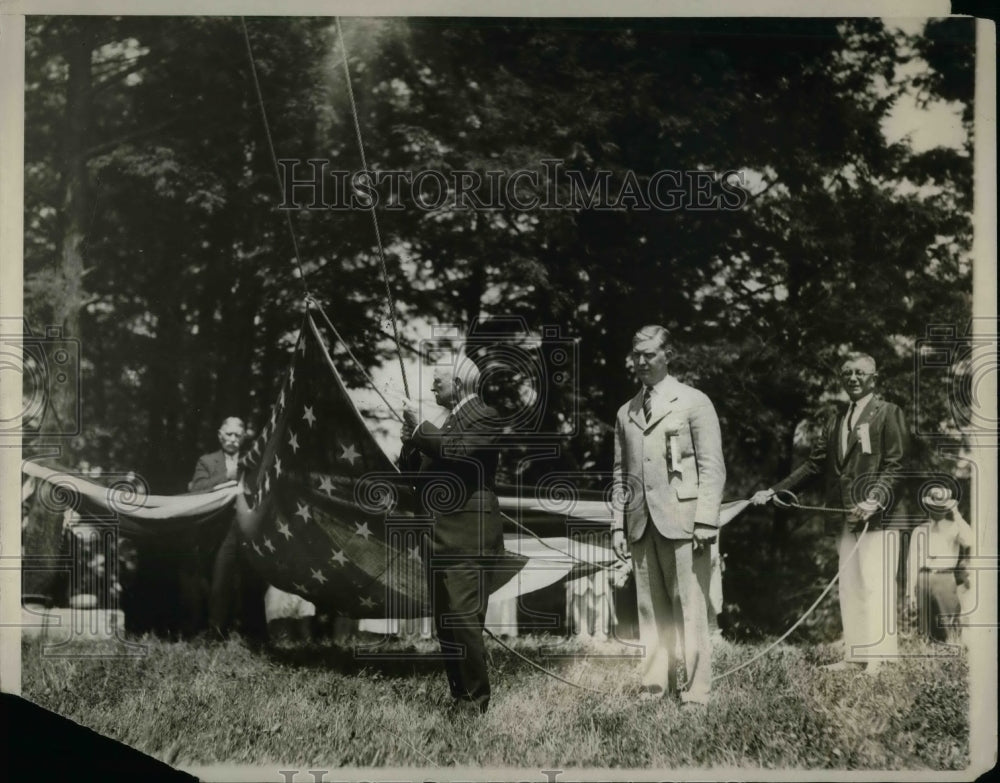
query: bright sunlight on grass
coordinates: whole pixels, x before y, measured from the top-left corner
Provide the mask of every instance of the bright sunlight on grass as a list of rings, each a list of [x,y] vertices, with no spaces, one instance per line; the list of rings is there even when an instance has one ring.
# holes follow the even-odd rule
[[[354,646],[371,640],[275,646],[256,653],[240,642],[169,642],[145,637],[148,653],[144,658],[56,658],[43,656],[39,640],[23,643],[23,692],[26,698],[176,766],[224,763],[261,765],[292,761],[331,768],[353,766],[609,767],[667,768],[701,767],[958,770],[969,764],[967,663],[964,654],[945,655],[951,648],[904,644],[904,658],[872,678],[817,668],[839,657],[833,646],[783,647],[716,683],[710,706],[704,711],[687,712],[673,701],[638,702],[635,660],[616,654],[629,648],[587,647],[553,637],[524,637],[511,643],[520,653],[592,691],[572,687],[539,672],[496,643],[488,641],[495,693],[489,715],[477,720],[450,711],[446,685],[431,642],[392,642],[378,649],[385,657],[365,660],[354,655]],[[712,663],[718,675],[749,659],[763,647],[720,642]]]

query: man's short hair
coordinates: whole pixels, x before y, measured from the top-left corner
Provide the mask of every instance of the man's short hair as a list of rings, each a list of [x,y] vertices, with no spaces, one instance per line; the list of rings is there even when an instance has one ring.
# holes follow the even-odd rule
[[[873,371],[877,371],[877,364],[875,360],[871,355],[861,352],[854,351],[847,354],[840,364],[841,368],[846,362],[861,361],[867,361],[872,365]]]
[[[219,431],[223,429],[228,425],[237,425],[241,429],[245,431],[245,426],[243,420],[238,417],[231,416],[224,419],[222,423],[220,424]]]
[[[670,342],[670,335],[667,329],[660,325],[646,325],[639,329],[633,336],[633,345],[639,342],[650,339],[657,339],[661,349],[668,349]]]
[[[463,355],[459,355],[452,364],[440,364],[435,366],[434,375],[452,382],[456,380],[461,381],[464,391],[469,392],[476,391],[480,381],[481,373],[479,368],[474,361]]]

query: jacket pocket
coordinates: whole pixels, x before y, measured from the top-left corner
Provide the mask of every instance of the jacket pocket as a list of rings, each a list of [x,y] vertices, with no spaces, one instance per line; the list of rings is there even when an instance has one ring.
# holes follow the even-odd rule
[[[698,482],[697,464],[693,456],[689,455],[680,459],[679,464],[680,471],[671,471],[670,483],[680,500],[687,500],[697,498],[699,489]]]

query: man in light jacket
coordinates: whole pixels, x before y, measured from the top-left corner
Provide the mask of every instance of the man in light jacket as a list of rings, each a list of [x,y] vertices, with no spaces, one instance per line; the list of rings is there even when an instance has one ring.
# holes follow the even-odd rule
[[[635,570],[641,643],[645,646],[641,699],[656,698],[677,693],[675,651],[678,634],[682,635],[687,684],[680,697],[684,705],[705,705],[709,699],[711,676],[711,649],[708,618],[712,542],[716,540],[725,475],[720,426],[714,407],[706,395],[668,375],[668,363],[673,353],[665,327],[645,326],[633,336],[634,371],[644,387],[618,411],[615,430],[614,479],[623,503],[616,504],[612,544],[622,557],[630,546]]]

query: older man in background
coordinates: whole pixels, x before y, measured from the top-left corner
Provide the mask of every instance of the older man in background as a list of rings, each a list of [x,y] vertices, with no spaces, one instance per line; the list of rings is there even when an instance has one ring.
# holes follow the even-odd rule
[[[234,516],[216,553],[213,561],[209,599],[209,626],[221,636],[226,635],[238,615],[242,631],[252,640],[263,640],[266,636],[266,620],[263,597],[268,586],[240,558],[241,534]],[[192,478],[188,485],[189,492],[205,492],[237,482],[239,474],[239,455],[245,436],[244,422],[238,417],[228,417],[222,423],[217,433],[220,449],[199,458]]]

